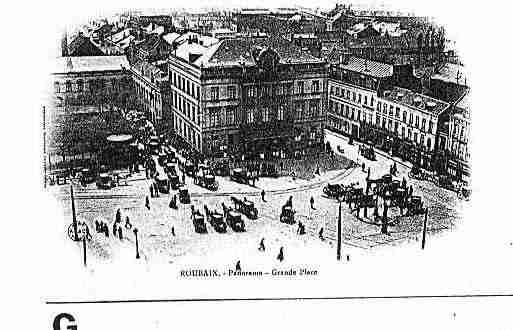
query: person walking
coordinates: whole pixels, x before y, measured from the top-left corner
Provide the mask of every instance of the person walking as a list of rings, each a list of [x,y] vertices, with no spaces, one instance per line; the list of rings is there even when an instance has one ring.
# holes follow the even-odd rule
[[[109,231],[108,227],[106,223],[102,223],[102,225],[103,231],[106,237],[108,238],[109,236]]]
[[[129,218],[130,217],[126,216],[125,223],[125,228],[128,230],[132,229],[133,226],[132,225],[130,222]]]
[[[119,208],[118,208],[116,212],[115,218],[115,222],[117,223],[120,223],[121,221],[121,212]]]
[[[159,197],[159,191],[157,183],[154,181],[153,184],[154,188],[153,188],[155,193],[155,197]]]
[[[315,210],[314,203],[314,199],[312,195],[310,199],[311,209]]]
[[[150,203],[149,198],[150,197],[146,196],[145,201],[145,206],[149,211],[150,209]]]
[[[362,171],[365,172],[365,162],[362,162]]]
[[[172,226],[171,231],[172,236],[175,237],[176,235],[175,236],[175,231],[174,226]]]
[[[236,263],[235,267],[235,271],[238,272],[242,271],[241,270],[240,260],[239,259]]]
[[[116,236],[117,230],[117,224],[116,220],[113,224],[112,230],[114,238]]]
[[[284,258],[284,250],[283,246],[281,247],[280,248],[279,253],[277,257],[277,261],[278,260],[281,262],[283,262]]]
[[[150,184],[149,191],[150,189],[150,195],[152,199],[154,196],[154,189],[153,184]]]
[[[123,240],[123,232],[121,227],[118,227],[118,236],[120,240]]]
[[[262,202],[266,202],[265,197],[265,191],[263,190],[262,189],[261,194]]]
[[[323,235],[324,228],[322,227],[319,232],[319,237],[321,240],[322,241],[326,240],[325,239]]]
[[[260,242],[258,250],[263,252],[265,251],[264,238],[262,238]]]

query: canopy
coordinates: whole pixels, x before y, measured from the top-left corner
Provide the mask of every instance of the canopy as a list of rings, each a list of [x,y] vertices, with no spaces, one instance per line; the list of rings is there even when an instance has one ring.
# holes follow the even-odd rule
[[[127,134],[124,134],[120,135],[111,135],[107,137],[107,141],[112,142],[127,142],[131,140],[132,139],[132,135]]]

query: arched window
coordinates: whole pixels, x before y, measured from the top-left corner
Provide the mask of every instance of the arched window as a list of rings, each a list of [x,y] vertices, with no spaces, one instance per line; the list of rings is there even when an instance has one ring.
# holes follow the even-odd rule
[[[72,92],[72,85],[71,81],[67,80],[65,84],[66,84],[66,92]]]
[[[54,90],[56,93],[60,93],[60,83],[56,81],[55,83],[54,81]]]

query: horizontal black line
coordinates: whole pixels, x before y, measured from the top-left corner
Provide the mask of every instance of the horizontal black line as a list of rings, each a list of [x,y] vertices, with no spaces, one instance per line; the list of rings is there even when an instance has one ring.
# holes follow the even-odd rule
[[[426,299],[449,298],[488,298],[509,297],[513,297],[513,293],[508,293],[506,294],[464,294],[442,295],[410,295],[388,296],[351,296],[329,297],[276,297],[260,298],[256,297],[252,298],[195,298],[173,299],[143,299],[121,300],[94,300],[72,301],[46,301],[45,304],[50,305],[77,304],[108,304],[131,303],[166,303],[189,302],[221,302],[250,301],[297,301],[320,300],[359,300],[382,299]]]

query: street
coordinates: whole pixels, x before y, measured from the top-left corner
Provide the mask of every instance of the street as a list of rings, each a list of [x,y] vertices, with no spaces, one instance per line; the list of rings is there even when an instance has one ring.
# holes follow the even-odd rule
[[[119,258],[132,255],[135,261],[135,237],[133,232],[124,227],[127,215],[133,227],[138,229],[139,249],[142,260],[153,263],[197,264],[203,267],[235,264],[239,259],[242,265],[270,265],[281,264],[276,258],[280,247],[284,247],[284,264],[304,264],[336,257],[338,202],[323,196],[322,188],[329,182],[348,184],[356,181],[363,188],[367,173],[357,167],[325,172],[310,180],[293,179],[289,177],[271,178],[261,178],[254,187],[236,183],[225,177],[217,177],[220,190],[213,192],[194,184],[192,177],[186,177],[186,185],[191,193],[191,205],[179,203],[177,210],[168,207],[170,198],[176,191],[150,199],[150,209],[145,208],[145,198],[150,196],[150,180],[145,179],[144,169],[127,180],[127,186],[122,184],[109,190],[98,190],[94,184],[83,187],[74,181],[76,213],[78,221],[85,221],[91,230],[92,238],[88,245],[89,258],[112,262]],[[347,205],[343,202],[343,256],[392,244],[414,244],[420,247],[424,215],[399,217],[399,210],[392,208],[388,216],[397,220],[397,225],[389,227],[389,235],[380,234],[380,227],[372,222],[370,210],[368,219],[358,219],[355,214],[350,213]],[[207,222],[207,234],[196,234],[190,217],[192,204],[204,214],[204,206],[222,213],[222,203],[232,207],[231,195],[241,198],[245,197],[254,202],[259,214],[258,219],[250,220],[242,216],[246,226],[246,232],[236,234],[230,227],[226,233],[219,233]],[[420,195],[429,210],[428,229],[428,240],[436,234],[452,229],[460,219],[461,202],[454,192],[441,189],[428,182],[413,181],[414,195]],[[370,168],[372,179],[387,173],[393,161],[377,153],[377,161],[369,161],[358,155],[358,144],[348,145],[347,139],[326,131],[326,139],[335,151],[339,145],[344,151],[344,156]],[[297,235],[297,225],[288,225],[278,221],[282,206],[291,195],[297,219],[305,225],[306,235]],[[50,187],[50,191],[62,201],[64,216],[63,225],[69,225],[72,221],[69,185]],[[118,208],[121,212],[122,241],[110,233],[109,237],[95,231],[95,221],[104,221],[111,230]],[[409,183],[407,166],[397,162],[399,180],[405,177]],[[262,237],[266,248],[265,252],[257,250]],[[318,234],[322,227],[325,240],[320,240]],[[266,202],[261,201],[260,194],[264,188]],[[314,198],[314,210],[310,206],[310,197]]]

